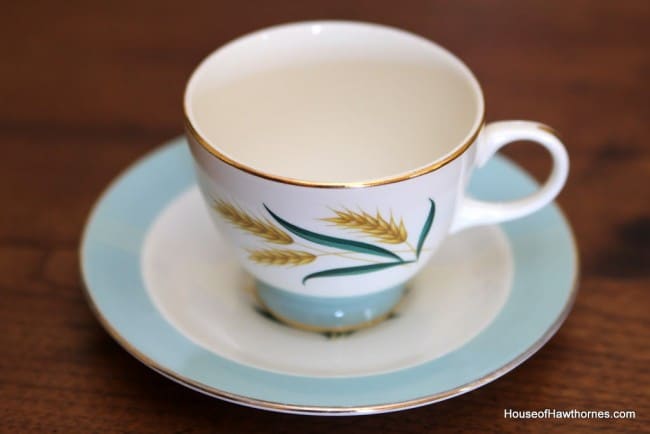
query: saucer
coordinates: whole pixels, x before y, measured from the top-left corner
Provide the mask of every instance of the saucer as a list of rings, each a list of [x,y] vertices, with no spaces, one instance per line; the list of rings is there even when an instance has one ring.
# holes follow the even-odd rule
[[[135,163],[108,188],[91,213],[82,242],[81,263],[89,301],[100,322],[118,343],[144,364],[175,381],[203,393],[235,403],[279,412],[333,415],[380,413],[430,404],[473,390],[509,372],[541,348],[554,334],[568,314],[576,293],[577,253],[571,229],[556,204],[512,223],[469,229],[446,239],[433,259],[409,284],[407,295],[388,319],[370,328],[344,333],[315,333],[295,329],[278,322],[256,302],[250,278],[239,268],[230,250],[209,220],[208,211],[195,184],[191,158],[184,139],[179,138]],[[509,199],[527,194],[537,187],[534,181],[513,163],[498,155],[474,175],[470,189],[478,197],[490,200]]]

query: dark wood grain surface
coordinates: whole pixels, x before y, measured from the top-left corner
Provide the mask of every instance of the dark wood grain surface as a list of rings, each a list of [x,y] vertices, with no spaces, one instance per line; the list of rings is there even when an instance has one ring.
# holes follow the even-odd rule
[[[79,2],[6,1],[0,11],[0,301],[0,433],[112,433],[313,432],[317,433],[540,432],[648,432],[650,408],[650,276],[650,142],[648,138],[650,59],[650,4],[646,1],[477,1],[447,2],[331,1],[323,2]],[[481,80],[488,103],[487,120],[519,118],[542,121],[559,129],[571,155],[572,172],[559,201],[575,230],[581,254],[580,291],[573,312],[557,335],[535,356],[512,373],[476,391],[439,404],[393,414],[353,418],[333,418],[284,415],[245,408],[200,395],[166,379],[137,362],[109,338],[92,315],[82,295],[77,248],[84,222],[94,201],[116,174],[138,157],[182,131],[181,95],[187,76],[204,55],[235,36],[276,23],[321,18],[342,18],[377,22],[405,28],[435,40],[461,56]],[[636,410],[636,420],[508,420],[502,416],[505,408],[529,410],[543,409]],[[508,153],[542,180],[549,168],[548,156],[529,144],[511,146]]]

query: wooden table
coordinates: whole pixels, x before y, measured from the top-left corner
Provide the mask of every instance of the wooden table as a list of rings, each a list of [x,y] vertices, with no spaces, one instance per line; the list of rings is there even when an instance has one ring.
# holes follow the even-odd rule
[[[639,432],[648,429],[650,377],[650,284],[650,144],[648,136],[650,55],[650,4],[646,1],[572,1],[355,2],[331,0],[327,2],[174,2],[6,2],[0,15],[0,143],[2,147],[0,194],[0,423],[1,433],[112,433],[313,432],[318,433],[541,432],[563,430],[570,432]],[[441,43],[463,58],[481,80],[488,103],[487,121],[512,118],[535,119],[559,129],[572,157],[572,173],[559,201],[573,225],[581,252],[580,290],[574,310],[561,330],[537,355],[510,374],[478,390],[446,402],[409,411],[369,417],[335,418],[282,415],[237,406],[201,395],[169,381],[137,362],[108,337],[90,312],[82,294],[77,250],[84,222],[94,201],[115,175],[142,154],[182,131],[181,94],[189,73],[204,55],[234,37],[271,24],[317,18],[339,18],[380,22],[414,31]],[[529,410],[544,409],[636,410],[636,420],[504,420],[505,408]],[[550,167],[547,155],[529,144],[511,146],[508,153],[541,179]]]

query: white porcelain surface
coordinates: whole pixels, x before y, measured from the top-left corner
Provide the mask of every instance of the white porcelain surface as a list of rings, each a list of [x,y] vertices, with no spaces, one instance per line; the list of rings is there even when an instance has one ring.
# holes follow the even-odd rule
[[[562,143],[548,127],[534,122],[522,121],[497,122],[483,127],[483,96],[477,81],[462,62],[434,43],[403,31],[365,23],[324,21],[292,24],[267,29],[236,40],[209,56],[190,79],[185,96],[185,107],[189,122],[188,139],[195,163],[198,182],[213,219],[224,237],[236,247],[233,251],[244,268],[265,284],[302,296],[326,297],[357,296],[379,292],[402,284],[422,269],[448,235],[469,227],[508,221],[535,212],[553,200],[564,184],[568,173],[568,159]],[[228,150],[250,145],[253,150],[273,144],[260,139],[247,144],[251,135],[263,136],[266,129],[253,122],[240,129],[241,142],[234,143],[240,136],[228,133],[228,143],[219,143],[219,133],[206,134],[205,124],[210,123],[210,131],[220,131],[223,119],[196,113],[195,99],[215,86],[236,78],[236,72],[246,75],[295,63],[349,58],[360,54],[387,62],[421,62],[445,69],[446,73],[432,76],[443,87],[445,74],[450,73],[462,83],[457,91],[432,104],[452,104],[462,101],[463,113],[472,113],[467,119],[443,122],[449,134],[431,135],[430,142],[445,142],[437,160],[425,161],[405,172],[373,175],[373,179],[353,179],[334,177],[316,185],[310,183],[311,179],[293,179],[294,169],[300,169],[300,173],[316,173],[325,160],[310,158],[311,152],[301,153],[277,152],[277,168],[268,173],[263,170],[273,151],[259,161],[237,156]],[[549,180],[535,194],[510,202],[487,203],[465,196],[470,174],[505,144],[518,140],[531,140],[545,147],[552,156],[553,166]],[[374,244],[395,253],[400,258],[362,254],[294,237],[292,242],[279,246],[257,236],[215,211],[215,204],[221,202],[231,204],[251,217],[278,226],[276,215],[298,227],[327,236]],[[338,209],[380,215],[387,221],[393,216],[397,224],[403,222],[408,237],[399,244],[386,245],[365,233],[334,225],[322,219],[333,216]],[[367,156],[352,162],[347,160],[337,165],[347,173],[357,174],[376,164],[384,167],[385,159],[410,158],[415,150],[399,141],[377,147],[367,140],[352,143],[347,147]],[[272,249],[297,250],[318,256],[316,260],[296,266],[260,263],[253,260],[251,252],[267,252]],[[248,97],[232,107],[246,121],[246,107],[256,102]],[[314,278],[313,274],[353,268],[355,272]],[[432,201],[435,205],[435,215],[429,232],[424,231]],[[368,262],[390,267],[359,270]],[[399,121],[378,116],[376,123],[384,125]],[[388,146],[403,151],[396,154],[381,151]],[[326,125],[335,131],[344,130],[342,125]],[[307,136],[303,145],[309,149],[312,144]],[[415,249],[422,238],[423,250]],[[354,124],[354,117],[346,120]],[[352,182],[341,183],[342,178]]]
[[[396,313],[400,318],[387,320],[378,326],[334,338],[321,334],[292,329],[267,318],[250,307],[255,303],[247,289],[251,283],[238,265],[231,250],[212,226],[197,188],[193,187],[173,201],[156,219],[145,239],[141,260],[145,286],[156,307],[172,325],[197,344],[221,356],[242,364],[282,373],[320,377],[333,377],[367,375],[397,370],[432,360],[463,345],[490,323],[504,304],[510,291],[513,273],[513,262],[510,247],[501,229],[493,225],[465,231],[446,240],[435,257],[409,285],[410,291]]]
[[[467,142],[482,122],[483,99],[478,83],[468,68],[447,50],[423,38],[398,29],[365,23],[327,21],[278,26],[252,33],[227,44],[205,59],[192,76],[186,90],[185,110],[196,130],[216,149],[241,163],[271,174],[314,181],[343,182],[362,181],[406,173],[444,157]]]

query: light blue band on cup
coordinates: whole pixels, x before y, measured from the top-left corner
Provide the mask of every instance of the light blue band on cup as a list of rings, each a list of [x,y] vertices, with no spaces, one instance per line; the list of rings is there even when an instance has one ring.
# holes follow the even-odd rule
[[[361,296],[347,297],[318,297],[306,296],[278,288],[257,280],[256,285],[257,296],[263,307],[279,320],[295,327],[313,331],[343,331],[356,329],[372,325],[385,319],[393,310],[405,293],[405,285],[403,284],[380,291]]]

